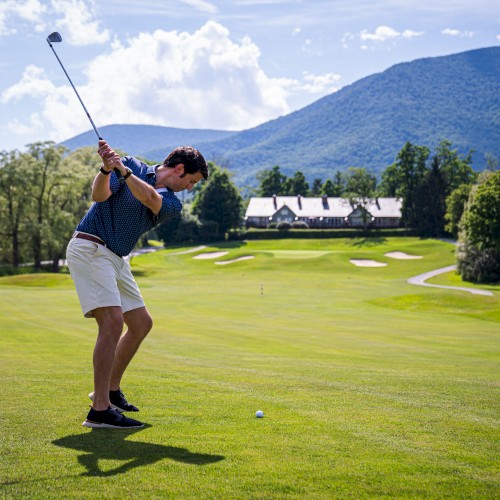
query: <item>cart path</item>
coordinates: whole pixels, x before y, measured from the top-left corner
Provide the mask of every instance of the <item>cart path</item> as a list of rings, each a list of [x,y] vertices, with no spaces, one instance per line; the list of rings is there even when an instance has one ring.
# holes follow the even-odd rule
[[[407,281],[410,284],[422,286],[442,288],[463,291],[473,294],[489,296],[493,296],[493,293],[490,291],[478,289],[462,287],[451,286],[432,284],[426,283],[426,279],[427,280],[438,275],[456,270],[456,265],[452,265],[447,267],[424,273],[414,277],[409,278]]]

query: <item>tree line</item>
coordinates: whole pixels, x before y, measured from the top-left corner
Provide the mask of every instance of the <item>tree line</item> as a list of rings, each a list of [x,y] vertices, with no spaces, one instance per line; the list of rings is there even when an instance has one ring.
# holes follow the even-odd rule
[[[268,197],[273,195],[290,196],[323,196],[348,198],[353,205],[364,207],[377,197],[396,197],[402,199],[402,225],[406,228],[416,230],[423,236],[441,237],[446,236],[458,239],[457,259],[459,271],[465,280],[483,282],[500,282],[500,194],[498,162],[493,156],[487,157],[487,169],[479,174],[472,169],[472,150],[461,156],[449,141],[442,141],[433,153],[426,147],[407,142],[396,156],[396,160],[383,171],[380,181],[364,167],[351,167],[345,172],[334,171],[330,180],[314,179],[310,189],[303,173],[297,170],[291,178],[284,175],[279,166],[260,172],[258,195]]]
[[[304,174],[298,171],[288,178],[277,165],[258,174],[258,185],[254,194],[261,196],[288,195],[344,197],[361,206],[378,197],[397,197],[402,199],[402,222],[405,227],[419,230],[424,237],[450,235],[460,239],[459,257],[461,273],[469,279],[479,276],[481,280],[500,281],[500,190],[496,183],[499,175],[498,162],[490,157],[486,171],[478,175],[471,167],[472,152],[462,156],[453,150],[449,141],[443,141],[432,155],[427,147],[406,143],[396,157],[395,162],[383,171],[380,181],[363,167],[351,167],[345,172],[334,171],[328,180],[314,179],[310,188]],[[49,261],[51,270],[57,271],[68,241],[77,224],[91,204],[91,184],[101,162],[93,147],[83,148],[72,152],[51,142],[38,142],[27,146],[27,151],[0,151],[0,264],[17,268],[23,263],[32,262],[35,269],[41,269],[44,261]],[[231,230],[241,228],[244,205],[244,201],[228,170],[210,162],[210,181],[196,185],[181,217],[157,226],[147,238],[153,236],[167,243],[210,241],[221,239]]]
[[[0,262],[16,268],[27,262],[32,262],[35,269],[41,269],[44,260],[51,260],[52,271],[57,271],[59,260],[64,256],[66,245],[77,223],[91,204],[91,184],[97,168],[100,164],[93,148],[82,148],[68,155],[65,148],[48,141],[34,143],[27,146],[27,152],[11,151],[0,151]]]
[[[423,235],[441,236],[447,232],[457,236],[457,223],[471,187],[478,178],[471,165],[471,152],[461,157],[456,150],[451,149],[451,142],[443,141],[432,156],[428,147],[414,145],[408,142],[397,155],[395,162],[384,170],[378,184],[376,176],[363,167],[351,167],[345,172],[335,171],[328,180],[314,179],[311,189],[302,171],[298,171],[290,178],[282,173],[279,166],[260,172],[258,178],[260,184],[258,190],[259,196],[267,197],[275,194],[283,196],[315,196],[342,197],[362,206],[369,200],[379,197],[396,197],[402,199],[402,221],[405,227],[420,230]],[[454,203],[449,226],[447,218],[447,199],[453,194]]]

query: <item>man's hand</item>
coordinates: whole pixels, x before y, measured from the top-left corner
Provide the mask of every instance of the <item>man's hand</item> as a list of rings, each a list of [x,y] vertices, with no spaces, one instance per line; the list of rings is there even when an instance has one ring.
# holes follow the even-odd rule
[[[120,156],[112,150],[105,140],[100,140],[99,142],[98,155],[102,158],[103,162],[103,167],[106,171],[110,171],[114,169],[118,169],[123,176],[126,172],[125,167],[121,161]]]
[[[131,175],[127,179],[126,183],[133,196],[152,211],[155,215],[158,214],[162,206],[162,197],[153,187],[135,176]],[[112,150],[105,140],[100,140],[99,143],[98,153],[103,161],[103,168],[108,171],[115,169],[119,170],[123,177],[128,171],[121,161],[120,156]],[[100,202],[104,201],[110,197],[112,193],[109,187],[109,176],[97,175],[94,181],[92,193],[93,201]]]

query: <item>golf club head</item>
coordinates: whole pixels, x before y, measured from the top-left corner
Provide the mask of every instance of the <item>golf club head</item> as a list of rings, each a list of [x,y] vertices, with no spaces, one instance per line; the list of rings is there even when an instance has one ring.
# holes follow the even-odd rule
[[[60,34],[57,32],[52,32],[47,38],[47,40],[49,43],[54,42],[62,42],[62,38]]]

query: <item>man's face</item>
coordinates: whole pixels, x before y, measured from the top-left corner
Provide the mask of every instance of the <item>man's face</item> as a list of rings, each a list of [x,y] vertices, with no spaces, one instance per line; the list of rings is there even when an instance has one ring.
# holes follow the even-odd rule
[[[176,171],[176,174],[171,183],[170,189],[175,192],[180,192],[184,190],[191,191],[195,184],[200,181],[203,177],[202,172],[197,172],[193,174],[188,173],[184,173],[184,165],[180,164],[175,167]]]

